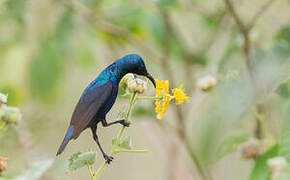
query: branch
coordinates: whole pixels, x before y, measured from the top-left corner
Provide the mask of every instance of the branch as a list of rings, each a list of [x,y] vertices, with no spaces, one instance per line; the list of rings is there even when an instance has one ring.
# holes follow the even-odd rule
[[[251,46],[251,44],[249,34],[250,31],[256,23],[259,18],[270,6],[275,0],[268,0],[257,12],[253,17],[249,24],[247,25],[242,21],[235,8],[231,0],[224,0],[224,1],[236,23],[243,35],[244,39],[244,43],[243,48],[246,60],[247,69],[254,87],[257,86],[255,82],[256,82],[255,76],[254,75],[252,61],[250,56],[251,56],[250,50]]]
[[[261,7],[252,18],[247,27],[250,31],[252,29],[258,20],[263,14],[265,12],[269,9],[270,5],[276,0],[268,0],[265,4],[261,6]]]
[[[248,27],[244,24],[237,12],[231,0],[224,0],[225,3],[229,10],[239,29],[242,33],[244,38],[244,42],[243,49],[246,61],[246,64],[248,72],[251,78],[251,80],[254,86],[255,86],[253,71],[252,62],[251,63],[250,52],[250,44],[249,31]]]
[[[224,0],[224,1],[230,12],[235,21],[238,26],[240,30],[244,35],[247,34],[247,30],[248,32],[247,28],[241,19],[236,10],[231,0]]]

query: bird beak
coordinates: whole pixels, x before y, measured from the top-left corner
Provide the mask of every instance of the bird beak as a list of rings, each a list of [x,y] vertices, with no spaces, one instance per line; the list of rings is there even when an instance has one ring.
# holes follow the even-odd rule
[[[156,88],[156,86],[154,78],[153,78],[148,72],[145,76],[152,82],[155,88]]]

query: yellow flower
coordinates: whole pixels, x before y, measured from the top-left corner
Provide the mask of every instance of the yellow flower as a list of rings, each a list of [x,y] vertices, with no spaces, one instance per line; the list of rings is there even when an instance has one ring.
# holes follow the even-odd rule
[[[176,105],[177,104],[181,104],[185,101],[189,101],[189,97],[183,92],[182,85],[180,85],[179,88],[176,88],[172,89],[172,93],[173,93]]]
[[[164,81],[160,81],[156,79],[155,80],[156,87],[155,91],[156,91],[155,107],[156,114],[157,112],[156,118],[160,120],[163,116],[169,105],[170,100],[175,99],[176,104],[181,104],[185,101],[189,101],[189,97],[184,93],[181,86],[178,88],[171,89],[174,96],[171,96],[169,93],[169,82],[168,80]]]
[[[155,96],[161,96],[165,94],[169,94],[169,82],[168,80],[164,81],[160,81],[156,79],[155,80],[156,86],[155,90],[157,95]]]
[[[169,103],[172,98],[169,93],[169,82],[168,80],[164,81],[160,81],[156,79],[155,78],[156,87],[155,89],[156,93],[156,97],[162,97],[159,99],[155,99],[155,106],[156,106],[155,110],[157,114],[156,117],[157,119],[161,120],[163,115],[168,107]]]
[[[156,106],[155,110],[157,113],[156,118],[160,120],[162,119],[163,115],[167,109],[169,105],[169,103],[172,98],[169,94],[165,96],[161,99],[156,99],[155,102],[155,106]]]

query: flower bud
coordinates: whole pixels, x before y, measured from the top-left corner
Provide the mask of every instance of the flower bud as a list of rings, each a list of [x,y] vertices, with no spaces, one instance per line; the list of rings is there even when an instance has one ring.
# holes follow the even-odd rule
[[[8,123],[12,124],[16,124],[17,123],[21,120],[22,116],[18,108],[12,107],[4,107],[3,109],[5,112],[5,119],[6,119]]]
[[[120,88],[125,89],[123,90],[127,90],[128,86],[128,81],[135,79],[135,78],[134,74],[130,73],[129,73],[125,75],[121,80],[119,84]]]
[[[131,92],[135,92],[140,94],[144,93],[144,92],[147,88],[147,83],[140,79],[136,78],[137,79],[129,79],[127,84],[128,86],[128,90]]]
[[[249,140],[243,144],[241,145],[240,149],[241,157],[244,159],[254,159],[258,157],[261,153],[261,147],[258,141],[259,140],[253,139],[251,139]]]
[[[267,164],[270,169],[272,173],[272,179],[277,179],[280,175],[281,170],[285,167],[287,166],[287,162],[285,158],[283,157],[276,157],[269,159],[267,162]]]
[[[5,95],[1,93],[0,94],[0,106],[2,104],[6,104],[7,102],[7,95]]]
[[[216,79],[212,76],[210,75],[208,75],[202,78],[198,79],[197,84],[198,89],[200,89],[202,91],[207,91],[213,88],[216,84]]]
[[[7,162],[8,158],[2,157],[0,157],[0,173],[6,170],[7,164]]]

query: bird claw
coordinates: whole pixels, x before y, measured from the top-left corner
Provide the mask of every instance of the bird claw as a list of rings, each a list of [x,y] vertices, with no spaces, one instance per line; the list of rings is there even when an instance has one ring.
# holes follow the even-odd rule
[[[121,123],[123,126],[128,127],[130,126],[130,122],[126,122],[124,119]]]
[[[105,154],[104,153],[104,158],[109,165],[110,163],[114,158]]]

